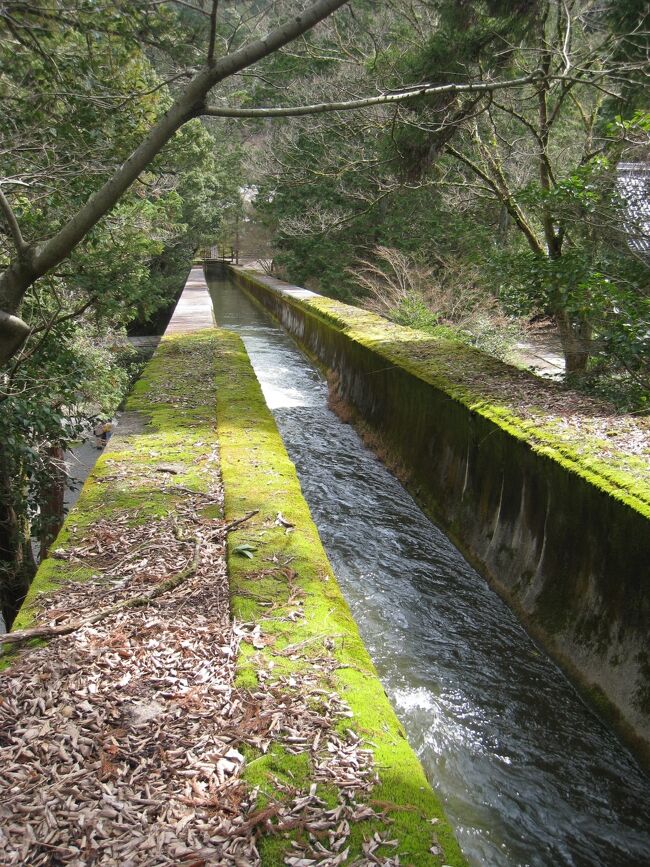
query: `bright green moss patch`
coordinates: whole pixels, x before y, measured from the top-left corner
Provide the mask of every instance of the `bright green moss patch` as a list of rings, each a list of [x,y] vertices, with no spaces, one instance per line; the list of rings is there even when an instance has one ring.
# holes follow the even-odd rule
[[[471,410],[489,419],[517,438],[525,440],[534,448],[556,459],[568,469],[650,517],[650,453],[643,456],[617,450],[615,441],[604,441],[602,431],[608,410],[595,402],[516,369],[473,348],[445,339],[433,339],[426,333],[392,323],[380,316],[328,298],[318,297],[296,303],[325,316],[332,326],[421,379],[438,387]]]
[[[338,694],[354,714],[339,725],[350,729],[371,746],[379,779],[370,796],[391,823],[367,819],[354,824],[350,835],[351,857],[361,855],[361,844],[377,830],[399,840],[397,850],[404,865],[460,865],[465,863],[438,801],[391,708],[330,567],[291,464],[239,337],[220,331],[216,359],[218,439],[220,444],[226,520],[233,520],[255,509],[260,512],[228,537],[228,554],[233,616],[248,629],[259,625],[258,644],[245,644],[238,660],[237,685],[254,688],[261,673],[272,680],[290,676],[292,672],[319,673],[324,694]],[[291,755],[272,749],[268,755],[253,759],[245,772],[246,779],[264,792],[276,776],[291,787],[309,789],[310,773],[305,754]],[[260,849],[264,864],[279,865],[289,840],[263,838]],[[236,554],[238,545],[254,548],[252,559]],[[330,662],[317,668],[325,657]]]
[[[250,786],[259,788],[260,794],[258,806],[265,807],[276,795],[278,782],[290,786],[298,788],[309,786],[311,779],[311,770],[307,753],[290,754],[281,745],[273,744],[267,752],[248,761],[244,775]]]

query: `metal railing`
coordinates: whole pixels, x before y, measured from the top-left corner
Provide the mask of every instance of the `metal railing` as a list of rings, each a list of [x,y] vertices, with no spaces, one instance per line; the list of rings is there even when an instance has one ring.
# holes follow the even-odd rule
[[[239,264],[240,253],[239,249],[231,246],[230,248],[222,247],[220,252],[218,245],[215,245],[208,248],[204,248],[202,257],[205,262],[226,262],[228,261],[235,264]]]

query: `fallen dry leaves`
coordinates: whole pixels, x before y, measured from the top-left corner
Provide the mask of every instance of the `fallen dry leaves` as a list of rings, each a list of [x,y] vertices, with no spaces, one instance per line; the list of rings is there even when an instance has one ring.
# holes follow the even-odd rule
[[[382,815],[355,798],[370,791],[376,779],[371,753],[350,729],[344,736],[334,727],[351,712],[336,696],[322,689],[323,678],[337,667],[333,657],[311,658],[308,673],[277,678],[260,657],[259,686],[253,690],[234,687],[235,660],[241,640],[264,647],[261,625],[230,623],[223,522],[199,517],[201,507],[221,499],[187,491],[172,516],[134,524],[132,512],[95,522],[77,546],[57,553],[74,568],[90,565],[96,575],[87,583],[71,582],[44,599],[38,623],[52,625],[93,613],[129,596],[137,596],[186,566],[199,539],[198,568],[182,584],[142,608],[124,609],[20,656],[4,675],[0,710],[0,864],[5,865],[71,865],[188,865],[259,865],[259,835],[298,832],[284,861],[292,867],[381,864],[398,866],[400,857],[389,854],[397,842],[378,832],[364,842],[363,855],[351,862],[348,840],[352,823]],[[276,798],[259,807],[258,792],[243,781],[244,744],[264,754],[276,743],[291,753],[309,753],[314,776],[307,791],[275,780]],[[338,787],[338,805],[330,808],[316,795],[319,781]]]

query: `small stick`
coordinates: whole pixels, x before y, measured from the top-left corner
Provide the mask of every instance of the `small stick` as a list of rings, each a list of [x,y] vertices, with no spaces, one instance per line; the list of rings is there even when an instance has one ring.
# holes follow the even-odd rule
[[[218,500],[218,495],[191,489],[178,485],[171,485],[163,487],[163,494],[173,490],[177,490],[192,495],[202,497],[213,500]]]
[[[67,635],[89,625],[93,625],[103,619],[123,609],[141,607],[163,594],[177,587],[196,572],[198,567],[200,544],[198,538],[194,537],[195,546],[193,559],[190,565],[174,575],[158,584],[150,593],[124,600],[98,612],[88,619],[49,627],[36,627],[0,635],[0,645],[18,645],[36,638],[48,639]],[[234,529],[258,514],[260,510],[254,510],[218,529],[218,533],[226,533]],[[187,542],[192,540],[182,540]]]
[[[261,809],[252,814],[249,819],[245,821],[240,825],[234,826],[230,831],[226,832],[229,836],[240,836],[246,833],[262,823],[266,822],[276,815],[277,815],[281,807],[272,805],[269,807]]]
[[[242,517],[235,520],[219,528],[219,532],[227,532],[231,531],[259,513],[259,510],[253,510]]]
[[[313,636],[302,641],[288,646],[281,650],[273,650],[274,654],[277,655],[287,656],[299,649],[311,643],[321,640],[333,639],[342,637],[342,633],[332,634],[333,635],[325,634]]]
[[[51,627],[37,627],[8,633],[0,636],[0,645],[7,644],[20,644],[35,638],[42,638],[47,639],[70,634],[80,629],[94,624],[124,609],[141,607],[148,604],[152,600],[177,587],[196,572],[198,567],[200,550],[199,540],[195,539],[194,555],[190,564],[174,575],[156,585],[149,593],[123,600],[105,609],[101,610],[85,620]]]

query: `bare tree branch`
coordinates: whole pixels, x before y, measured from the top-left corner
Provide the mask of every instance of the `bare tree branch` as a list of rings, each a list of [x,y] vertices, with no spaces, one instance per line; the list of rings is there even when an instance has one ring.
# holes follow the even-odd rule
[[[113,175],[55,235],[41,244],[30,246],[20,251],[17,259],[8,266],[0,277],[0,313],[5,313],[0,318],[0,364],[9,361],[30,329],[16,316],[27,289],[39,278],[66,258],[91,230],[115,205],[125,192],[184,123],[202,113],[206,96],[215,85],[276,51],[310,29],[345,4],[348,0],[317,0],[313,4],[261,39],[256,40],[203,68],[195,75],[168,110],[152,127],[141,143]]]
[[[367,107],[401,102],[433,94],[448,93],[473,93],[490,92],[507,88],[517,88],[533,82],[538,78],[538,73],[534,72],[526,76],[511,80],[470,84],[447,84],[443,85],[427,84],[419,85],[394,92],[381,94],[376,96],[337,102],[322,103],[291,107],[243,108],[212,106],[205,106],[200,113],[204,116],[250,118],[289,117],[317,114],[329,112],[355,110]]]
[[[212,65],[214,58],[217,23],[218,0],[212,0],[212,9],[210,15],[210,30],[208,44],[207,64]]]
[[[521,209],[515,201],[505,182],[503,175],[497,172],[498,181],[494,179],[475,162],[448,143],[444,149],[457,160],[467,166],[470,170],[484,181],[506,208],[517,224],[526,238],[531,249],[538,255],[543,255],[543,250],[533,230],[528,223]],[[492,164],[491,168],[495,169],[496,165]]]
[[[9,202],[0,185],[0,209],[2,212],[17,250],[20,254],[28,247],[22,235],[18,221]]]

